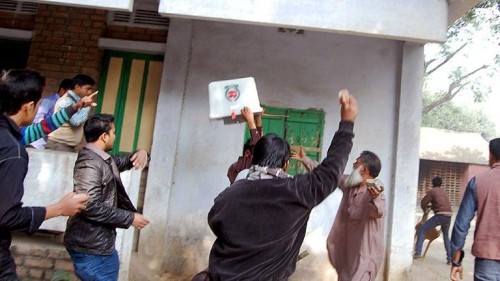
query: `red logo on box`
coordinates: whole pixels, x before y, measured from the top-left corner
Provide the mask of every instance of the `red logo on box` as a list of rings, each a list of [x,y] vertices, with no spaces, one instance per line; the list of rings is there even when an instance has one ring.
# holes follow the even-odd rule
[[[236,101],[240,96],[240,93],[238,88],[238,84],[233,84],[235,85],[231,85],[225,86],[225,95],[228,100],[232,102]]]

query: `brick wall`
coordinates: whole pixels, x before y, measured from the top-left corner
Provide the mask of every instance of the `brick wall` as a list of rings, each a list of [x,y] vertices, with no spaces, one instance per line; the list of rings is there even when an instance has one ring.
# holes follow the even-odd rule
[[[417,207],[420,208],[420,201],[425,195],[426,189],[432,187],[432,179],[437,176],[442,177],[443,183],[442,188],[445,189],[452,206],[459,206],[461,201],[461,194],[462,176],[468,164],[425,160],[420,160],[418,193],[417,198]]]
[[[101,37],[117,39],[165,43],[167,39],[167,30],[112,25],[108,26],[106,22],[107,11],[103,10],[53,5],[39,4],[37,16],[0,12],[0,27],[34,31],[28,61],[28,68],[41,72],[46,78],[45,95],[57,90],[60,81],[65,78],[70,78],[79,73],[89,74],[98,82],[102,64],[103,50],[98,48],[98,41]],[[18,267],[18,274],[22,281],[41,280],[51,280],[55,274],[63,274],[70,273],[71,280],[78,280],[74,275],[71,261],[63,246],[52,248],[43,247],[46,242],[34,241],[25,244],[13,244],[12,251]],[[143,174],[138,208],[142,210],[147,174],[147,170]]]
[[[98,48],[98,41],[100,37],[108,38],[162,43],[166,43],[168,31],[160,29],[113,25],[107,25],[107,10],[102,10],[55,5],[38,4],[38,15],[29,15],[0,12],[0,27],[27,30],[33,31],[33,35],[27,67],[40,72],[47,78],[44,96],[57,90],[61,79],[70,78],[79,73],[83,73],[91,76],[98,82],[102,64],[103,50]]]
[[[83,73],[91,76],[97,81],[99,77],[101,69],[103,51],[98,48],[98,40],[103,35],[106,25],[106,17],[107,11],[103,10],[72,7],[51,5],[39,5],[33,31],[34,35],[31,46],[28,62],[28,68],[39,71],[46,76],[46,93],[57,90],[60,81],[65,78],[70,78],[79,73]]]
[[[35,15],[23,14],[17,14],[5,12],[0,12],[0,27],[5,28],[18,29],[31,31],[34,27],[34,23]]]
[[[17,269],[17,273],[21,281],[39,281],[43,280],[62,281],[74,281],[79,280],[74,274],[73,265],[71,259],[66,251],[63,247],[46,247],[42,244],[16,244],[11,247],[11,251],[16,263]]]
[[[108,25],[104,34],[104,37],[108,38],[128,40],[139,41],[143,41],[159,43],[165,43],[167,39],[168,30],[156,29],[150,29],[138,27],[125,26],[113,25]]]

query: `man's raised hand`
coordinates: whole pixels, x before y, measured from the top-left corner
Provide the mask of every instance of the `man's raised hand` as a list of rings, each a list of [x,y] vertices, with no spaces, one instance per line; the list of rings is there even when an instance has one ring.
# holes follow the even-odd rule
[[[354,122],[357,116],[358,111],[358,107],[356,99],[351,95],[347,89],[343,89],[339,91],[339,102],[341,105],[341,120],[344,121]]]
[[[245,106],[241,111],[241,113],[246,122],[247,122],[249,129],[255,129],[256,127],[255,118],[253,113],[251,109],[250,108]]]

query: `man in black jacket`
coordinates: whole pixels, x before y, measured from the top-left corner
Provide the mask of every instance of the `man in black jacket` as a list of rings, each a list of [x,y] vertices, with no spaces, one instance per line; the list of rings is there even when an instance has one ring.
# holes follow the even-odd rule
[[[105,151],[110,151],[113,147],[115,139],[115,133],[114,116],[107,114],[98,114],[89,118],[84,125],[84,134],[87,144],[79,153],[74,168],[74,191],[78,193],[88,193],[90,198],[86,209],[77,215],[68,219],[64,241],[65,246],[73,261],[76,275],[83,281],[98,280],[109,281],[118,280],[119,260],[115,247],[116,233],[116,228],[127,228],[131,225],[140,230],[150,222],[143,215],[139,214],[127,194],[120,177],[120,172],[134,167],[140,169],[146,166],[149,157],[145,150],[139,150],[134,153],[129,153],[111,156]]]
[[[58,216],[71,216],[84,209],[89,196],[84,194],[77,196],[73,193],[68,194],[56,204],[45,207],[31,207],[23,206],[21,200],[24,193],[23,183],[28,169],[29,158],[24,146],[20,141],[21,135],[19,128],[30,124],[35,116],[37,106],[44,88],[45,78],[37,72],[25,70],[11,70],[2,74],[0,80],[0,218],[0,280],[18,281],[15,264],[10,254],[11,236],[10,232],[19,231],[33,234],[40,226],[44,220]]]
[[[225,190],[216,198],[208,216],[209,225],[217,238],[212,247],[209,259],[209,272],[211,279],[216,281],[249,280],[283,281],[293,274],[300,247],[303,241],[310,212],[328,196],[333,192],[342,176],[352,147],[354,121],[357,115],[357,102],[346,90],[340,98],[341,108],[341,120],[337,131],[328,150],[327,156],[319,166],[310,173],[298,175],[292,178],[285,173],[289,158],[289,146],[287,142],[274,134],[265,135],[256,143],[251,167],[246,180],[239,180]]]

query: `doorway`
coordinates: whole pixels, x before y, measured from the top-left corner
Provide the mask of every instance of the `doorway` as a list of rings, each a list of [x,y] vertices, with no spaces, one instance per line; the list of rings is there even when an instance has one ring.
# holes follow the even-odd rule
[[[116,136],[115,144],[113,152],[132,152],[138,149],[144,149],[150,152],[158,98],[163,66],[163,56],[159,55],[149,55],[134,53],[115,51],[106,51],[104,55],[103,64],[103,69],[101,73],[98,100],[97,112],[112,114],[115,116]]]

